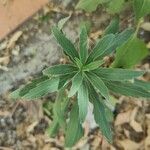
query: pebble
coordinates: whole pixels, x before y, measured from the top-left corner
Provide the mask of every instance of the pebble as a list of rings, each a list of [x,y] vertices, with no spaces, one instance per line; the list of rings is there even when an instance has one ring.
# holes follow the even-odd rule
[[[18,56],[20,51],[20,46],[19,45],[15,46],[16,47],[12,50],[12,54],[15,56]]]
[[[0,51],[6,49],[8,41],[5,40],[4,42],[0,43]]]
[[[0,128],[5,128],[6,126],[6,120],[3,118],[1,118],[0,121]]]

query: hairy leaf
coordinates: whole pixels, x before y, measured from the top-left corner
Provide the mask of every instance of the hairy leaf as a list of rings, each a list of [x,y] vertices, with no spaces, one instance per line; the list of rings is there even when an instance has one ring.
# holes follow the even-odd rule
[[[134,71],[127,69],[122,69],[114,68],[116,69],[112,68],[99,68],[95,70],[92,71],[101,78],[108,80],[115,81],[121,81],[126,80],[133,79],[140,76],[144,74],[144,72],[142,71]]]
[[[52,31],[56,39],[60,45],[63,49],[66,54],[73,60],[74,60],[74,58],[77,58],[75,57],[79,58],[79,57],[78,53],[76,49],[69,39],[67,39],[63,33],[56,27],[53,27]]]
[[[78,143],[78,141],[83,135],[83,129],[79,121],[79,111],[77,103],[73,105],[73,107],[70,114],[70,119],[68,123],[66,134],[65,141],[65,146],[68,147],[72,147],[77,141]]]
[[[85,119],[87,114],[88,108],[89,97],[88,93],[88,89],[84,83],[83,82],[80,86],[79,90],[78,91],[78,99],[79,113],[79,117],[81,122],[84,122]]]
[[[131,28],[129,28],[120,33],[116,35],[114,40],[113,41],[112,45],[107,49],[105,51],[98,59],[101,59],[106,56],[110,54],[116,50],[116,48],[120,46],[124,43],[130,38],[133,33],[133,29]]]
[[[108,34],[112,34],[110,33],[115,34],[119,31],[119,17],[118,16],[114,18],[113,19],[105,30],[104,33],[104,35]]]
[[[120,33],[116,35],[110,34],[107,35],[102,38],[94,48],[96,50],[93,50],[88,58],[87,63],[91,62],[92,61],[94,60],[92,59],[101,59],[106,56],[110,54],[114,51],[116,50],[116,48],[120,46],[124,43],[130,38],[133,33],[133,29],[131,28],[129,28]],[[103,46],[103,47],[100,46],[104,45]],[[112,41],[111,39],[112,36]],[[95,51],[97,52],[92,52]],[[99,54],[101,55],[98,55]],[[95,57],[97,58],[94,58]]]
[[[59,78],[53,78],[46,80],[36,85],[36,87],[32,89],[26,94],[21,98],[28,99],[36,99],[41,97],[49,93],[51,93],[57,91],[59,82]]]
[[[86,28],[87,35],[88,33],[89,35],[91,28],[92,24],[90,20],[84,20],[80,22],[80,29],[81,29],[83,28],[81,27]]]
[[[128,28],[126,29],[122,32],[117,35],[114,42],[117,49],[118,46],[122,46],[122,44],[126,43],[133,34],[134,32],[133,28]]]
[[[78,68],[81,69],[83,65],[80,59],[76,58],[75,59],[75,63]]]
[[[89,72],[90,73],[87,72],[86,74],[88,79],[93,86],[98,90],[103,97],[105,97],[105,99],[109,100],[109,93],[107,88],[103,81],[102,81],[100,77],[99,78],[96,74]]]
[[[93,113],[94,113],[94,117],[96,122],[99,126],[102,133],[111,144],[112,142],[112,134],[111,127],[108,121],[106,120],[109,118],[106,118],[106,110],[104,110],[108,108],[106,107],[105,106],[101,101],[102,101],[99,96],[93,88],[90,92],[91,94],[91,99],[94,106]]]
[[[110,90],[113,92],[124,95],[129,96],[135,97],[139,97],[150,98],[150,92],[147,91],[141,87],[136,85],[137,84],[127,82],[123,82],[111,81],[105,81],[107,80],[104,81],[106,85],[109,89]]]
[[[54,118],[58,120],[60,126],[64,129],[66,128],[66,122],[65,118],[66,120],[65,116],[66,110],[68,105],[69,99],[65,94],[65,89],[63,89],[65,88],[61,89],[58,93],[57,97],[55,101],[54,107],[53,108]]]
[[[114,120],[114,115],[112,110],[105,106],[105,112],[106,118],[108,122],[113,122]]]
[[[53,120],[53,121],[49,126],[47,130],[48,135],[51,137],[55,137],[59,129],[59,124],[57,120]]]
[[[66,82],[69,82],[75,74],[76,73],[72,73],[72,74],[61,75],[60,78],[59,85],[58,86],[58,90],[59,90],[64,86],[68,83]]]
[[[68,16],[62,19],[58,22],[58,26],[59,30],[62,30],[67,21],[70,19],[71,15]]]
[[[134,82],[134,84],[141,87],[145,89],[145,90],[150,92],[150,82],[143,81],[141,80],[135,79]]]
[[[45,75],[52,76],[62,75],[71,74],[77,71],[77,68],[75,66],[68,64],[60,64],[62,65],[57,65],[47,68],[44,70],[43,71],[44,76]]]
[[[97,60],[99,61],[94,61],[88,64],[83,67],[83,71],[88,71],[96,69],[103,64],[104,64],[104,61],[102,60]]]
[[[83,77],[81,72],[79,72],[73,77],[72,81],[72,85],[71,88],[69,92],[69,95],[67,96],[71,97],[77,92],[79,88],[82,83]]]
[[[11,93],[11,97],[15,99],[23,97],[24,95],[28,93],[31,89],[35,88],[38,83],[39,85],[39,83],[44,81],[48,79],[48,77],[44,76],[41,77],[37,79],[35,79],[30,83],[23,87],[18,89]]]
[[[84,64],[87,58],[88,54],[88,46],[87,48],[88,42],[87,31],[85,26],[83,26],[81,27],[80,38],[80,43],[79,41],[80,48],[80,53],[79,54],[81,62]]]
[[[109,34],[103,37],[103,38],[98,41],[98,42],[89,55],[88,60],[87,58],[87,63],[88,63],[94,60],[99,57],[106,51],[107,51],[107,49],[111,47],[115,37],[115,35],[111,34]]]

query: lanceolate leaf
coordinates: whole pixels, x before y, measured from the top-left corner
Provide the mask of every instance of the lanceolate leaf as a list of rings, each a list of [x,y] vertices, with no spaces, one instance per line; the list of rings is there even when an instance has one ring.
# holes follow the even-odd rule
[[[136,85],[137,84],[125,82],[109,81],[106,81],[106,80],[104,81],[106,85],[109,89],[110,90],[113,92],[128,96],[139,97],[150,98],[150,92],[147,91],[141,87]]]
[[[88,33],[89,35],[91,28],[92,22],[89,20],[84,20],[80,22],[80,27],[82,30],[82,27],[86,28],[87,35]]]
[[[79,58],[78,53],[75,48],[74,46],[69,39],[67,39],[63,33],[56,27],[53,27],[52,31],[56,39],[60,45],[63,49],[66,54],[67,54],[73,61],[75,57]]]
[[[65,121],[66,117],[65,119],[66,107],[67,107],[69,98],[65,96],[65,92],[64,90],[66,89],[61,89],[58,94],[54,104],[53,107],[53,112],[54,116],[53,117],[53,121],[49,126],[47,130],[49,135],[52,137],[56,136],[57,133],[60,127],[62,127],[65,131],[66,125],[66,119]]]
[[[110,34],[107,35],[102,38],[96,45],[93,50],[90,54],[87,60],[87,64],[88,63],[96,59],[101,59],[106,56],[110,54],[114,51],[116,50],[116,48],[120,46],[124,43],[130,38],[133,33],[133,29],[129,28],[130,29],[127,29],[124,31],[116,35]]]
[[[96,122],[99,126],[102,133],[111,144],[112,140],[112,134],[111,127],[108,121],[107,122],[106,114],[107,116],[106,112],[105,108],[106,109],[105,105],[101,102],[102,98],[101,100],[99,96],[93,88],[91,91],[90,91],[91,95],[91,99],[94,106],[93,113],[94,113],[94,117]]]
[[[32,89],[26,94],[21,98],[28,99],[36,99],[41,97],[49,93],[51,93],[57,91],[59,82],[59,78],[53,78],[46,80],[36,85],[36,87]]]
[[[58,22],[58,26],[59,30],[62,30],[67,21],[70,19],[71,15],[68,16],[62,19]]]
[[[79,117],[81,122],[84,122],[85,119],[87,114],[88,108],[89,97],[88,93],[88,89],[84,83],[83,82],[80,86],[79,90],[78,91],[78,99],[79,113]]]
[[[84,66],[83,69],[84,71],[88,71],[93,70],[97,68],[103,64],[104,64],[104,61],[102,60],[97,60],[99,61],[94,61]]]
[[[65,146],[68,147],[72,147],[77,141],[78,143],[78,141],[83,135],[83,131],[82,126],[79,121],[79,111],[77,103],[73,105],[73,107],[70,114],[70,119],[68,123],[66,134],[65,141]]]
[[[63,64],[61,65],[57,65],[47,68],[44,70],[43,69],[43,74],[46,75],[51,76],[64,75],[73,73],[77,71],[77,68],[75,66],[68,64]]]
[[[141,80],[135,79],[134,82],[134,84],[141,87],[145,89],[145,90],[150,92],[150,82],[143,81]]]
[[[70,97],[74,95],[78,90],[80,86],[82,83],[83,77],[81,72],[79,72],[73,77],[72,84],[71,89],[70,89],[68,97],[69,96]]]
[[[92,71],[101,78],[105,79],[109,81],[109,80],[114,81],[120,81],[133,79],[144,74],[144,72],[142,71],[134,71],[126,69],[122,69],[114,68],[116,69],[112,68],[99,68],[95,70]]]
[[[105,106],[105,107],[105,112],[106,118],[108,122],[113,122],[114,116],[113,111],[106,107],[108,106]],[[104,105],[105,105],[105,104],[104,103]]]
[[[134,9],[136,17],[137,21],[138,20],[148,14],[150,14],[150,0],[134,0]]]
[[[127,42],[127,41],[131,36],[132,35],[134,30],[131,28],[129,28],[120,33],[116,35],[114,40],[113,41],[113,42],[110,47],[106,50],[105,51],[99,58],[100,59],[101,59],[106,56],[110,54],[116,50],[116,48]]]
[[[57,120],[53,120],[53,121],[49,126],[47,130],[48,133],[50,137],[55,137],[59,129],[59,124]]]
[[[108,34],[112,34],[110,33],[115,34],[119,31],[119,17],[118,16],[113,19],[105,30],[104,33],[104,35]]]
[[[127,41],[128,42],[124,44],[116,50],[116,53],[115,60],[112,65],[113,67],[118,68],[130,68],[132,67],[139,62],[148,55],[148,49],[146,47],[145,43],[137,38],[133,36],[134,37],[132,37]]]
[[[59,82],[58,89],[59,90],[66,84],[70,81],[71,81],[72,77],[76,74],[74,73],[70,74],[62,75],[61,74]]]
[[[65,89],[63,89],[65,88],[61,89],[58,93],[57,97],[55,101],[54,107],[53,108],[54,118],[58,120],[60,126],[64,129],[66,128],[66,119],[65,117],[66,109],[68,105],[69,99],[65,94]]]
[[[15,98],[20,98],[24,96],[26,94],[32,89],[36,87],[37,83],[38,85],[39,83],[44,81],[48,79],[48,77],[44,76],[43,76],[39,78],[32,81],[32,82],[21,88],[20,88],[17,90],[11,93],[11,97],[17,99]]]
[[[87,31],[85,26],[83,26],[81,27],[80,38],[80,44],[79,42],[80,47],[80,51],[79,55],[82,62],[84,64],[87,58],[88,54],[88,42]]]
[[[129,38],[133,35],[134,31],[133,28],[128,28],[126,29],[122,32],[117,35],[114,42],[115,42],[116,49],[119,45],[120,47],[122,44],[127,42]]]
[[[98,42],[89,55],[88,60],[87,58],[87,63],[88,63],[94,60],[99,57],[110,47],[111,47],[115,37],[115,35],[111,34],[109,34],[103,37],[103,38],[98,41]]]
[[[83,65],[80,59],[76,58],[75,59],[75,64],[79,67],[77,68],[81,69]]]
[[[87,77],[90,82],[100,93],[105,99],[109,100],[109,93],[107,88],[103,81],[101,80],[102,79],[95,74],[93,73],[86,73]]]

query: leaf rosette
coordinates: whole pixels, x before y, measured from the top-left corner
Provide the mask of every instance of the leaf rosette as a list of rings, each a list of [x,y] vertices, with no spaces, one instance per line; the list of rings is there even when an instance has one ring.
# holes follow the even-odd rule
[[[132,34],[132,29],[127,29],[120,33],[109,33],[103,36],[96,44],[93,49],[89,53],[88,42],[88,37],[86,29],[87,28],[82,26],[80,33],[79,40],[79,48],[77,49],[74,45],[57,27],[53,27],[52,32],[55,38],[63,50],[70,60],[69,64],[61,64],[52,66],[45,69],[41,78],[34,80],[26,86],[21,88],[17,90],[12,93],[12,97],[16,98],[33,99],[38,99],[46,94],[51,93],[56,91],[59,93],[63,91],[68,90],[67,99],[63,99],[63,96],[59,96],[56,100],[54,115],[55,119],[54,120],[53,129],[51,132],[55,130],[60,126],[62,126],[65,128],[66,136],[66,146],[70,147],[76,143],[83,135],[83,131],[82,124],[85,120],[88,110],[88,103],[91,102],[94,107],[93,112],[96,123],[98,124],[100,128],[102,133],[106,138],[110,142],[112,142],[112,137],[111,126],[107,118],[107,114],[106,109],[111,109],[105,104],[110,102],[110,92],[128,96],[150,98],[149,88],[144,87],[150,87],[148,83],[135,79],[145,73],[142,71],[135,71],[128,69],[113,68],[109,68],[103,67],[104,62],[103,58],[108,55],[114,52],[119,46],[123,44],[129,39]],[[76,100],[73,104],[69,117],[69,122],[64,121],[67,106],[69,102],[68,101],[72,96],[76,97]],[[66,128],[64,127],[66,123]]]

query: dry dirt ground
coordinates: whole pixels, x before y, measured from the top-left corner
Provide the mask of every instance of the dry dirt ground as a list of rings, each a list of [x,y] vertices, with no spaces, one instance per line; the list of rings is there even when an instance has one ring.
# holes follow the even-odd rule
[[[65,60],[60,49],[53,38],[50,33],[50,28],[58,22],[62,18],[72,13],[72,16],[64,28],[64,30],[69,37],[74,41],[78,40],[77,37],[79,26],[81,22],[90,20],[92,28],[90,35],[90,41],[93,42],[99,37],[100,37],[104,29],[109,23],[111,18],[105,11],[100,8],[96,13],[89,14],[81,11],[73,11],[74,4],[69,5],[70,0],[66,3],[58,3],[54,5],[51,3],[43,8],[40,12],[35,15],[15,32],[0,43],[0,150],[64,150],[64,136],[61,130],[55,139],[50,138],[45,131],[52,119],[52,114],[47,112],[42,109],[42,105],[48,104],[50,111],[55,95],[52,95],[45,97],[38,101],[13,101],[9,96],[10,92],[17,88],[21,85],[28,82],[33,78],[39,75],[43,69],[47,66],[59,63]],[[96,125],[88,120],[85,124],[85,135],[80,142],[71,149],[76,150],[78,149],[83,150],[150,150],[150,102],[143,99],[128,98],[123,96],[112,95],[116,102],[116,109],[114,113],[114,120],[112,123],[114,134],[114,140],[112,145],[111,145],[105,141]],[[139,69],[147,72],[143,79],[149,81],[150,79],[150,67],[149,56],[140,64],[135,67]],[[122,29],[128,26],[132,26],[132,17],[129,10],[125,13],[126,17],[122,13],[122,20],[121,25]],[[150,41],[149,32],[141,29],[139,36],[145,40],[148,46]],[[109,56],[108,59],[108,64],[109,62]]]

